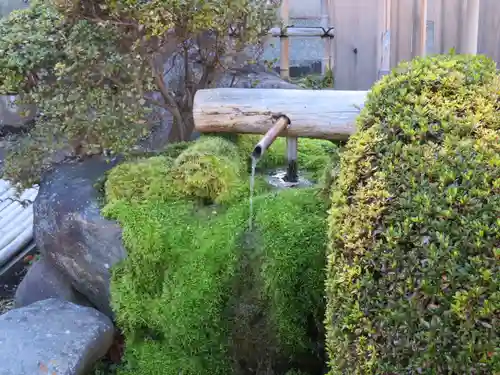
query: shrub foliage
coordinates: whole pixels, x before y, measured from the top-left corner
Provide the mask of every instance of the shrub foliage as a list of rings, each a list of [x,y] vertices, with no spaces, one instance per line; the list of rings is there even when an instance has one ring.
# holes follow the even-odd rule
[[[334,184],[329,222],[331,245],[328,256],[327,305],[327,346],[330,357],[330,374],[491,374],[500,370],[500,309],[500,96],[500,82],[494,62],[484,57],[452,56],[445,55],[404,63],[374,86],[358,121],[359,131],[350,140],[341,159],[341,172]]]
[[[147,375],[151,374],[218,375],[283,374],[292,369],[300,369],[309,373],[323,367],[324,268],[327,238],[326,225],[326,206],[315,189],[306,189],[269,192],[264,187],[255,191],[253,231],[249,231],[248,175],[242,153],[232,142],[214,137],[203,137],[183,151],[173,160],[163,156],[127,163],[112,169],[106,184],[107,204],[103,212],[121,223],[128,257],[113,270],[112,299],[118,322],[126,337],[126,365],[120,370],[122,374]],[[188,188],[182,189],[177,179],[182,179]]]
[[[73,156],[81,157],[102,152],[124,153],[134,148],[140,137],[149,134],[150,128],[159,121],[151,114],[171,113],[174,119],[170,136],[171,140],[188,140],[193,129],[192,104],[196,91],[214,84],[222,74],[235,67],[239,67],[259,56],[262,39],[276,19],[276,2],[264,0],[214,0],[209,2],[196,0],[123,1],[119,0],[53,0],[49,1],[35,0],[28,9],[14,12],[0,22],[0,93],[18,94],[18,102],[34,105],[40,113],[29,136],[13,148],[5,172],[9,179],[29,184],[37,180],[55,151],[63,150]],[[31,161],[24,164],[22,159],[27,157]]]

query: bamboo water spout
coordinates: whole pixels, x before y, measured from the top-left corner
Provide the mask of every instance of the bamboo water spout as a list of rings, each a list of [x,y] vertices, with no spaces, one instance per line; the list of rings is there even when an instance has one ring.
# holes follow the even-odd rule
[[[252,159],[256,162],[264,155],[265,151],[269,148],[279,135],[291,125],[288,116],[280,115],[275,124],[262,138],[255,147],[251,155]],[[292,183],[298,182],[297,163],[297,137],[287,137],[287,148],[288,166],[285,181]]]
[[[282,115],[278,117],[278,118],[275,124],[267,132],[261,139],[254,148],[253,152],[252,152],[251,156],[258,161],[264,154],[265,152],[282,132],[290,126],[290,120],[286,116]]]

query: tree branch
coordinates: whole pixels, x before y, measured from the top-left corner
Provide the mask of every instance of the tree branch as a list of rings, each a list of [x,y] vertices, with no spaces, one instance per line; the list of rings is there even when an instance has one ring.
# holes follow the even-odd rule
[[[180,139],[185,140],[184,127],[184,122],[178,105],[175,99],[168,89],[165,84],[162,76],[158,72],[152,61],[153,60],[149,60],[155,82],[166,104],[174,117],[177,121],[177,125],[179,126]]]

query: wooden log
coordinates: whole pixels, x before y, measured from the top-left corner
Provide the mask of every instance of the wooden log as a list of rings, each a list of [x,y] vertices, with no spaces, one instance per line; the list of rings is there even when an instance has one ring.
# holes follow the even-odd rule
[[[219,88],[200,90],[195,94],[193,112],[196,131],[204,133],[213,132],[259,134],[265,134],[272,126],[276,118],[280,115],[285,115],[290,119],[291,123],[289,127],[281,136],[289,136],[336,140],[345,140],[355,132],[355,120],[366,99],[367,91],[308,90]]]

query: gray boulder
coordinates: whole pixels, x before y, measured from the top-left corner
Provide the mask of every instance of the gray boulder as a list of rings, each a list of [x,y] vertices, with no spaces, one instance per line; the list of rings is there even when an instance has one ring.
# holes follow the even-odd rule
[[[216,84],[217,87],[253,88],[276,89],[301,89],[301,87],[281,79],[279,75],[272,71],[261,65],[256,64],[254,65],[247,65],[241,68],[230,70],[220,77]]]
[[[12,11],[17,10],[23,9],[29,6],[29,5],[28,1],[24,0],[0,0],[0,17],[7,17]]]
[[[95,362],[106,354],[113,342],[114,328],[109,318],[92,308],[79,306],[66,301],[54,299],[47,299],[19,309],[12,310],[0,316],[0,343],[1,375],[32,375],[36,374],[79,375],[87,374],[92,368]]]
[[[34,263],[29,269],[22,281],[16,289],[15,298],[15,308],[20,308],[45,299],[55,298],[81,305],[87,306],[91,306],[89,302],[84,296],[74,289],[71,280],[51,263],[43,258]]]
[[[126,252],[122,244],[121,229],[118,224],[103,217],[100,212],[101,197],[97,186],[107,171],[117,164],[117,159],[110,162],[95,157],[82,162],[73,164],[63,164],[55,167],[52,172],[45,175],[40,184],[39,193],[34,203],[34,236],[37,247],[44,257],[71,280],[73,287],[82,294],[100,311],[112,318],[112,311],[109,301],[110,267],[125,258]]]

